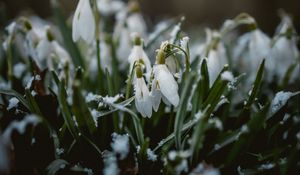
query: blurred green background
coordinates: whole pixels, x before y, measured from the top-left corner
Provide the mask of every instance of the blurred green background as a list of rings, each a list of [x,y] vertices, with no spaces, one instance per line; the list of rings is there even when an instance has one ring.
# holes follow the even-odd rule
[[[187,18],[187,26],[204,25],[210,27],[219,27],[225,19],[232,18],[242,12],[246,12],[253,16],[257,19],[259,25],[262,30],[270,34],[273,34],[275,28],[280,21],[277,13],[279,9],[282,9],[293,16],[294,22],[298,32],[300,28],[300,0],[140,0],[143,13],[148,23],[153,23],[158,21],[163,18],[181,15],[185,15]],[[5,25],[10,21],[7,19],[11,19],[18,15],[22,14],[26,10],[35,13],[44,18],[51,17],[51,11],[49,0],[0,0],[1,20],[1,26]],[[78,0],[60,0],[66,15],[72,13],[75,9]]]

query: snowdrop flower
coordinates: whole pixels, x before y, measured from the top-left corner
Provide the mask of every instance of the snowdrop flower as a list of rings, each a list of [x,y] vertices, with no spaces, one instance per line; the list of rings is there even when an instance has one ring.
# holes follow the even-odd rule
[[[211,36],[207,36],[211,38],[211,40],[207,46],[207,54],[206,52],[207,59],[207,63],[208,71],[210,79],[210,85],[212,85],[221,71],[223,67],[227,62],[226,58],[227,58],[224,44],[220,40],[220,34],[216,32],[208,33],[208,35],[212,35]]]
[[[151,64],[149,59],[146,53],[144,52],[142,44],[142,40],[137,34],[133,34],[134,45],[128,58],[128,61],[130,65],[130,69],[129,70],[131,71],[133,67],[135,62],[141,60],[142,60],[143,63],[146,69],[146,71],[148,74],[151,70]]]
[[[247,72],[250,73],[250,77],[254,78],[256,71],[257,70],[259,65],[264,58],[268,58],[270,51],[270,38],[259,29],[258,30],[255,25],[253,30],[243,35],[238,39],[237,46],[234,50],[234,60],[240,63],[240,67]],[[266,64],[266,68],[271,67],[271,65]]]
[[[120,64],[120,69],[123,70],[125,69],[127,64],[125,55],[127,55],[130,53],[131,45],[131,41],[130,34],[133,33],[139,33],[144,39],[146,36],[146,25],[142,16],[139,11],[139,7],[137,3],[137,2],[132,3],[126,8],[125,8],[117,13],[116,18],[116,24],[114,30],[114,39],[118,41],[119,45],[117,49],[117,54]]]
[[[94,18],[92,9],[89,0],[79,0],[73,19],[72,28],[72,35],[73,41],[77,41],[81,38],[85,41],[90,44],[93,40],[95,36],[95,20]]]
[[[125,6],[124,2],[123,2],[119,0],[98,0],[97,2],[97,6],[101,14],[108,16],[108,15],[112,15],[121,10]]]
[[[277,36],[274,38],[275,42],[271,50],[271,60],[274,64],[273,68],[271,72],[281,79],[283,78],[287,70],[292,64],[296,63],[297,59],[299,56],[299,51],[297,47],[297,41],[296,36],[293,36],[294,31],[292,23],[290,18],[286,16],[284,17],[283,17],[282,21],[278,29],[279,30]]]
[[[44,67],[48,67],[51,69],[55,68],[54,67],[54,63],[65,65],[70,62],[71,62],[71,58],[67,51],[55,40],[54,41],[54,37],[51,32],[49,28],[50,27],[46,27],[46,37],[42,38],[39,42],[36,48],[37,53],[38,63],[43,65]]]
[[[154,78],[152,82],[152,88],[150,94],[152,98],[153,109],[157,112],[161,99],[168,105],[171,104],[177,107],[179,103],[178,86],[178,85],[173,76],[167,67],[165,63],[165,54],[163,49],[162,48],[157,52],[156,64],[153,69]]]
[[[135,68],[136,76],[137,78],[135,82],[135,105],[138,111],[139,112],[140,112],[143,117],[148,117],[150,118],[152,114],[152,103],[151,99],[149,95],[149,90],[146,84],[142,74],[143,74],[142,71],[140,64],[138,64]]]

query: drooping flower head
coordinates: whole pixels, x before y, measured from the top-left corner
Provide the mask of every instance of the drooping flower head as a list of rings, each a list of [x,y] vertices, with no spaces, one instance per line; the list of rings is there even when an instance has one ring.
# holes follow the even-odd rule
[[[72,37],[75,42],[79,40],[80,38],[90,44],[93,40],[95,36],[95,20],[91,6],[90,1],[88,0],[79,0],[73,19],[72,28]]]
[[[149,59],[146,53],[144,52],[143,47],[143,42],[140,36],[136,33],[135,32],[132,36],[134,45],[128,58],[128,61],[130,65],[130,69],[129,70],[131,71],[133,67],[134,63],[138,61],[140,62],[142,61],[145,67],[147,73],[151,71],[151,64]],[[141,61],[139,61],[140,59]]]
[[[147,86],[143,77],[143,75],[142,68],[140,64],[137,64],[135,68],[136,77],[137,77],[135,81],[135,103],[136,109],[140,112],[143,117],[148,117],[150,118],[152,114],[152,103],[151,99],[149,95],[149,90]]]
[[[152,82],[152,86],[150,94],[152,98],[153,109],[157,112],[161,99],[168,105],[168,104],[172,104],[173,106],[177,107],[179,103],[178,86],[178,85],[172,74],[167,67],[165,63],[166,63],[166,55],[164,49],[167,45],[169,43],[163,43],[160,49],[158,50],[156,58],[156,65],[154,65],[153,70],[154,77]]]

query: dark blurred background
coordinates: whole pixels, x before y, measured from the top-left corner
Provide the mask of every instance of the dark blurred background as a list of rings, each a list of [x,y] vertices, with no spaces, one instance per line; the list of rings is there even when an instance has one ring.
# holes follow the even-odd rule
[[[187,22],[186,26],[203,25],[211,27],[219,27],[223,23],[225,19],[232,18],[242,12],[246,12],[253,16],[257,19],[259,25],[262,30],[270,34],[273,34],[275,28],[280,21],[277,13],[279,9],[283,9],[288,13],[292,15],[298,32],[300,28],[300,0],[140,0],[142,10],[147,20],[151,22],[155,22],[163,18],[181,15],[185,15],[187,18]],[[30,10],[41,17],[46,18],[51,16],[50,0],[0,0],[1,21],[1,26],[5,25],[8,21],[7,19],[11,19],[20,14],[25,10]],[[78,0],[60,0],[66,15],[74,11]]]

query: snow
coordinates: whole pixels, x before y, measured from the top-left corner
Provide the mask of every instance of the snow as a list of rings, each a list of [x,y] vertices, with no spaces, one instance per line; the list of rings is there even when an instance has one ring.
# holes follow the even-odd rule
[[[226,71],[221,74],[221,78],[222,80],[231,82],[235,81],[233,74],[229,71]]]
[[[118,167],[117,160],[117,159],[113,153],[106,151],[105,151],[103,156],[104,162],[104,166],[105,166],[103,170],[103,174],[106,175],[115,175],[119,174],[120,170]]]
[[[202,111],[198,111],[195,115],[195,118],[198,120],[203,117],[203,115]]]
[[[11,122],[11,123],[4,132],[3,135],[4,138],[8,140],[10,140],[10,137],[13,131],[16,130],[17,130],[19,134],[24,134],[26,129],[27,125],[35,125],[40,122],[40,119],[35,115],[27,115],[23,120],[19,121],[15,121]]]
[[[94,101],[98,101],[98,97],[100,96],[94,94],[90,92],[89,92],[85,98],[85,101],[88,103]]]
[[[147,151],[147,159],[154,162],[157,161],[157,156],[152,150],[148,148]]]
[[[275,114],[278,111],[285,105],[290,98],[294,96],[299,94],[299,92],[293,93],[291,92],[287,92],[281,91],[277,93],[271,103],[271,115]]]
[[[13,108],[17,107],[17,106],[19,102],[20,101],[16,98],[14,97],[9,100],[9,104],[7,108],[7,110],[9,110]]]
[[[115,153],[120,155],[120,159],[122,160],[126,158],[129,152],[129,139],[128,135],[120,135],[116,133],[113,133],[112,136],[113,143],[112,141],[111,146],[114,152]]]
[[[271,163],[265,163],[267,164],[263,164],[257,169],[262,170],[268,170],[274,168],[275,164]]]
[[[14,74],[16,78],[21,78],[22,75],[26,69],[26,65],[22,63],[18,63],[14,65],[13,70],[13,74]]]
[[[176,174],[181,174],[183,172],[187,172],[188,170],[188,164],[187,159],[186,161],[185,159],[181,161],[180,164],[175,167]]]
[[[62,148],[56,148],[56,154],[58,155],[62,155],[64,153],[64,149]]]
[[[220,174],[219,170],[218,170],[214,168],[208,167],[204,167],[206,166],[202,163],[201,163],[199,164],[198,164],[196,168],[192,170],[193,171],[189,174],[192,175],[196,175],[200,174],[205,175],[220,175]]]

